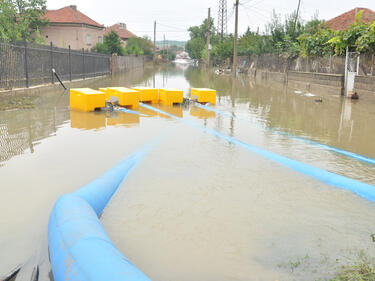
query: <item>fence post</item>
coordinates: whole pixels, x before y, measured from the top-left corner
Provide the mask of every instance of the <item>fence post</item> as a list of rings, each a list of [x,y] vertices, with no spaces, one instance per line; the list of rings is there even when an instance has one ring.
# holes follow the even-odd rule
[[[371,65],[371,76],[375,75],[374,74],[374,62],[375,64],[374,59],[374,54],[372,54]]]
[[[51,83],[54,84],[54,75],[52,71],[53,65],[53,44],[54,43],[50,42],[50,67],[51,79]]]
[[[82,55],[83,69],[83,79],[85,79],[85,55],[84,48],[82,48]]]
[[[72,81],[72,73],[71,58],[71,48],[70,44],[68,48],[69,60],[69,80]]]
[[[332,73],[332,66],[333,68],[332,59],[332,54],[330,54],[329,63],[329,73]]]
[[[25,78],[25,82],[26,88],[29,88],[29,80],[28,69],[27,52],[27,42],[25,39],[24,46],[25,49],[24,54],[24,64]]]

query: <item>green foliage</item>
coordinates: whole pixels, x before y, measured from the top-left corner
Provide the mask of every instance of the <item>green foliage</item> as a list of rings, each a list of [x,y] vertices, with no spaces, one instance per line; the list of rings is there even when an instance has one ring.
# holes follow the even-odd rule
[[[300,35],[298,39],[299,43],[299,51],[301,56],[305,57],[309,56],[314,57],[321,57],[328,56],[333,54],[333,50],[329,42],[334,35],[335,34],[332,30],[328,29],[322,29],[317,30],[315,34],[305,33]]]
[[[142,38],[138,37],[132,37],[127,41],[125,49],[125,54],[130,55],[146,55],[151,56],[153,51],[153,44],[150,39],[146,37]]]
[[[266,33],[262,34],[251,32],[249,28],[238,40],[238,55],[255,55],[278,52],[288,56],[321,57],[332,55],[344,55],[348,47],[350,51],[361,53],[375,52],[375,21],[371,24],[366,24],[362,22],[362,11],[357,14],[355,22],[347,29],[342,31],[334,31],[326,27],[324,21],[318,19],[318,13],[315,14],[313,18],[305,23],[300,17],[296,18],[295,12],[285,17],[284,21],[280,15],[273,11],[271,20],[266,27]],[[206,52],[207,19],[200,26],[196,26],[189,28],[190,35],[191,39],[186,43],[186,50],[193,59],[201,59],[205,58]],[[221,40],[219,35],[215,33],[215,29],[212,25],[211,30],[212,60],[218,64],[233,56],[233,36],[229,36]]]
[[[249,27],[246,32],[243,36],[239,38],[238,45],[238,54],[242,56],[243,55],[256,55],[266,53],[270,53],[274,51],[272,40],[271,36],[262,35],[258,33],[251,32]],[[232,54],[233,52],[233,46],[232,48]]]
[[[116,32],[112,30],[112,31],[104,36],[103,40],[103,44],[104,44],[106,49],[109,54],[113,54],[115,53],[119,55],[123,55],[124,54],[124,50],[122,46],[120,37],[119,36]]]
[[[355,44],[358,52],[367,52],[374,53],[375,51],[375,23],[374,21],[371,25],[367,25],[362,35],[357,39]]]
[[[223,40],[214,46],[213,45],[212,51],[211,53],[216,63],[221,63],[227,59],[233,57],[233,37],[232,35],[228,37],[223,39]]]
[[[111,32],[105,35],[103,39],[103,43],[97,43],[92,49],[93,52],[112,54],[124,55],[125,52],[123,46],[122,48],[121,40],[119,36],[116,32],[112,30]]]
[[[35,42],[35,41],[40,42],[42,37],[35,36],[35,32],[40,35],[40,28],[48,24],[48,20],[41,18],[44,14],[46,4],[46,0],[18,0],[14,1],[8,0],[0,0],[0,38],[8,39],[12,41],[23,40]]]
[[[175,60],[176,58],[176,52],[175,52],[169,48],[168,50],[166,49],[160,51],[160,55],[162,55],[163,59],[168,60]]]
[[[109,52],[106,45],[103,43],[98,43],[90,50],[97,53],[99,53],[108,54]]]
[[[205,54],[207,36],[208,26],[208,21],[206,18],[200,26],[193,26],[188,29],[191,39],[186,43],[185,50],[189,53],[191,58],[196,59],[200,59],[204,58]],[[215,20],[211,19],[210,26],[210,31],[211,35],[210,40],[210,44],[213,46],[217,44],[220,40],[219,36],[216,34],[216,30],[214,25],[214,21]]]
[[[190,55],[191,58],[196,59],[202,59],[202,52],[205,48],[206,44],[204,38],[198,37],[196,37],[189,40],[186,45],[186,50]]]

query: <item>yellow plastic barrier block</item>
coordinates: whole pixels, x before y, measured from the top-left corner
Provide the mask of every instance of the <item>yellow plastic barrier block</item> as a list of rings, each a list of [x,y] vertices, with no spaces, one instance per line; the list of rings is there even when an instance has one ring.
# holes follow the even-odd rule
[[[101,92],[106,93],[106,92],[108,88],[99,88],[98,90]]]
[[[100,108],[105,107],[105,94],[102,92],[98,91],[88,88],[78,88],[74,89],[70,89],[70,108],[75,110],[82,111],[86,112],[95,111],[96,108]]]
[[[198,102],[201,103],[209,103],[215,105],[216,105],[216,90],[205,88],[191,88],[191,99],[193,99],[196,97]]]
[[[181,90],[170,88],[162,88],[160,89],[159,90],[159,96],[160,104],[164,105],[168,105],[168,106],[172,105],[176,103],[183,103],[183,91]]]
[[[157,104],[159,100],[159,90],[155,88],[141,87],[135,87],[133,89],[139,92],[139,100],[142,102],[150,102],[153,104]]]
[[[106,99],[110,100],[111,95],[112,96],[117,97],[119,101],[119,105],[122,106],[126,107],[130,109],[138,109],[139,107],[139,92],[135,90],[123,87],[108,87],[105,94],[106,95]]]

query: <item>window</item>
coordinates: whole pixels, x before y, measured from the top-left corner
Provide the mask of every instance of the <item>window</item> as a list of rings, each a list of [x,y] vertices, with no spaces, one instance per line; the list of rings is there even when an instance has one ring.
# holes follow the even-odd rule
[[[102,36],[98,36],[98,43],[103,43],[103,37]]]
[[[91,36],[92,35],[88,34],[86,36],[87,45],[89,45],[90,47],[91,43]]]

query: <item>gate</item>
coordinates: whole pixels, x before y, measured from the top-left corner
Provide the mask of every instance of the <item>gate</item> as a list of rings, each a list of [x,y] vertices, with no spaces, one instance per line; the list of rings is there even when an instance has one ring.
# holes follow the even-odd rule
[[[354,88],[354,84],[356,75],[358,75],[359,70],[360,56],[358,53],[354,52],[349,52],[348,47],[347,50],[346,54],[345,73],[345,89],[344,94],[345,96],[353,94]]]

